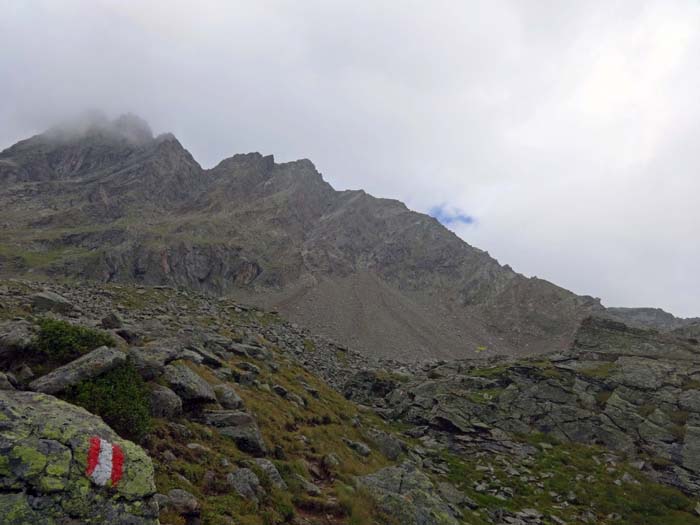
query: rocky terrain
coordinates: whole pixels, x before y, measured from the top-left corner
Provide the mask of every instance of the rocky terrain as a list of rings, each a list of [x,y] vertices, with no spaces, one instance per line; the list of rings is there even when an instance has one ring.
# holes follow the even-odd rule
[[[679,318],[659,308],[629,308],[614,307],[606,309],[606,316],[613,319],[633,327],[644,328],[650,328],[662,331],[680,331],[687,328],[700,325],[700,318],[689,318],[685,319]]]
[[[0,275],[50,279],[90,279],[107,282],[181,286],[233,298],[283,313],[286,317],[367,354],[408,360],[432,357],[467,358],[478,353],[524,355],[567,349],[582,318],[603,308],[595,298],[578,296],[542,279],[524,277],[458,238],[432,217],[410,211],[399,201],[375,198],[362,191],[334,191],[308,159],[279,164],[272,157],[255,153],[236,155],[205,171],[172,135],[153,136],[146,122],[128,115],[112,121],[98,115],[72,127],[59,127],[20,142],[0,153]]]
[[[234,525],[516,525],[539,524],[700,525],[700,322],[651,308],[604,308],[597,299],[578,296],[541,279],[528,279],[460,240],[431,217],[412,212],[399,202],[331,188],[308,160],[280,164],[257,153],[234,156],[205,171],[170,133],[155,138],[146,123],[131,115],[110,121],[98,115],[68,127],[57,127],[0,152],[0,522],[9,524]]]
[[[0,506],[7,523],[238,524],[561,524],[565,523],[642,524],[699,524],[700,373],[698,340],[635,328],[603,318],[587,318],[569,349],[546,358],[406,362],[372,359],[282,319],[277,313],[181,289],[110,284],[52,285],[21,280],[0,281]],[[91,439],[96,437],[121,448],[124,474],[115,482],[103,483],[89,470]]]

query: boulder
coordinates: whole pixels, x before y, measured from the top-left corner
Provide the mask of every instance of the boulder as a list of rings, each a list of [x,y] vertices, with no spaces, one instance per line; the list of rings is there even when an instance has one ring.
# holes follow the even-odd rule
[[[140,447],[119,437],[98,417],[82,409],[48,395],[32,392],[0,391],[0,514],[7,525],[34,523],[107,523],[119,525],[154,525],[158,523],[158,508],[153,497],[155,492],[154,473],[150,458]],[[112,477],[87,476],[88,457],[92,438],[100,438],[122,451],[123,460],[120,479],[112,471]]]
[[[250,468],[240,468],[235,471],[227,475],[227,481],[233,490],[240,496],[245,499],[258,503],[258,497],[264,493],[258,477]]]
[[[377,371],[367,370],[363,370],[356,373],[348,379],[343,388],[343,392],[346,398],[361,404],[366,404],[371,405],[375,400],[384,398],[396,388],[399,384],[397,381],[387,375]]]
[[[254,418],[249,414],[245,412],[233,410],[223,410],[221,411],[206,411],[203,416],[205,423],[218,429],[221,434],[232,439],[241,450],[250,454],[257,456],[261,456],[267,454],[267,448]]]
[[[216,396],[211,385],[187,366],[181,363],[166,365],[163,376],[168,385],[183,401],[190,402],[216,402]]]
[[[128,350],[129,357],[137,370],[144,379],[149,380],[154,379],[162,375],[167,364],[176,359],[178,352],[174,349],[166,347],[147,347],[130,347]]]
[[[401,455],[405,447],[404,443],[390,434],[377,429],[370,429],[367,433],[367,435],[381,453],[390,460],[394,461]]]
[[[283,490],[287,490],[288,486],[281,476],[275,465],[269,460],[262,458],[257,458],[253,461],[267,477],[270,483],[276,488]]]
[[[201,363],[209,367],[214,368],[219,368],[224,366],[224,362],[211,352],[196,346],[192,346],[187,349],[198,355]]]
[[[340,460],[338,456],[334,453],[330,453],[322,457],[322,465],[326,471],[330,472],[334,469],[340,465]]]
[[[123,324],[123,320],[119,314],[115,312],[113,312],[102,318],[101,323],[102,328],[107,329],[117,329],[122,328]]]
[[[139,334],[131,329],[127,328],[123,328],[116,330],[116,334],[125,341],[129,344],[137,346],[143,344],[143,337]]]
[[[374,495],[381,510],[403,525],[458,525],[458,521],[454,517],[448,504],[444,501],[428,476],[411,463],[405,463],[399,466],[384,468],[373,474],[358,478],[359,485],[366,488]]]
[[[35,326],[26,321],[9,321],[0,323],[0,358],[7,356],[11,356],[28,348],[31,344],[35,334]]]
[[[243,400],[231,386],[226,384],[220,384],[215,386],[214,387],[214,392],[218,401],[224,409],[235,410],[241,409],[245,406]]]
[[[155,417],[172,418],[177,416],[182,413],[182,401],[178,395],[170,389],[161,385],[154,384],[151,388],[150,401],[151,415]]]
[[[346,438],[343,438],[344,443],[350,448],[360,455],[367,458],[371,453],[371,449],[364,443],[350,440]]]
[[[33,311],[38,313],[50,311],[57,313],[68,313],[74,310],[73,304],[64,297],[56,293],[48,291],[45,291],[34,294],[30,298]]]
[[[116,349],[103,346],[33,381],[29,385],[29,389],[39,392],[51,394],[59,393],[85,380],[93,378],[105,373],[126,361],[126,354]]]
[[[295,478],[305,493],[310,496],[316,497],[321,495],[321,491],[319,487],[313,483],[312,483],[299,474],[295,474]]]
[[[189,492],[182,489],[172,489],[167,493],[167,498],[164,502],[164,506],[169,507],[177,513],[186,518],[199,516],[201,512],[201,506],[196,497]]]

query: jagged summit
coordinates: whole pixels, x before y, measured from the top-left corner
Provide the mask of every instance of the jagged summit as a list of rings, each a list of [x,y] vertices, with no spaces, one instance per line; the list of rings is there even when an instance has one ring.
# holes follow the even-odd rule
[[[642,328],[651,328],[664,331],[676,330],[681,329],[694,324],[700,324],[700,318],[678,318],[672,314],[660,308],[656,308],[642,307],[638,308],[628,307],[610,307],[606,309],[609,316],[630,326]]]
[[[131,114],[125,114],[114,120],[109,128],[114,129],[117,133],[128,141],[138,144],[147,142],[153,139],[153,134],[149,125],[146,121],[135,115]]]
[[[111,120],[102,111],[88,111],[78,116],[65,121],[51,128],[46,133],[39,135],[45,139],[66,142],[83,140],[92,136],[100,136],[113,139],[121,139],[136,145],[148,143],[154,138],[149,124],[143,119],[129,112]]]
[[[59,141],[55,129],[19,143],[0,153],[0,224],[5,224],[0,249],[0,275],[70,276],[108,281],[174,285],[236,296],[258,305],[277,309],[292,319],[366,353],[405,359],[541,353],[568,348],[582,318],[603,308],[597,300],[576,295],[541,279],[527,279],[466,243],[429,216],[411,211],[400,201],[376,198],[361,191],[335,191],[308,159],[276,164],[274,157],[255,153],[233,155],[205,171],[171,133],[154,138],[148,123],[130,114],[111,120],[96,114],[64,130]]]

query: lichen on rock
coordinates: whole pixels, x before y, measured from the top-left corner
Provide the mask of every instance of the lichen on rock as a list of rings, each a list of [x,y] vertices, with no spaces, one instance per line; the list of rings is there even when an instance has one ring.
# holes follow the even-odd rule
[[[150,459],[140,447],[119,437],[99,418],[82,409],[45,394],[15,391],[0,391],[0,510],[7,524],[44,523],[65,523],[69,521],[139,525],[157,524],[158,509],[152,497],[155,492],[153,469]],[[109,482],[104,486],[97,485],[86,476],[88,448],[91,436],[97,436],[120,447],[124,455],[123,476],[114,487]]]

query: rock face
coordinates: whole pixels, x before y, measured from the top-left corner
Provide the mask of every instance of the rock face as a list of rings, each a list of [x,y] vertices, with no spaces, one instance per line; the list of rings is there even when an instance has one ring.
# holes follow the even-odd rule
[[[379,506],[387,514],[393,517],[403,525],[455,525],[459,523],[448,506],[442,499],[428,476],[408,462],[399,466],[386,468],[358,480],[359,484],[368,489],[377,496]]]
[[[681,319],[659,308],[624,308],[616,307],[606,309],[607,315],[613,319],[620,321],[630,326],[640,328],[651,328],[663,331],[679,330],[694,324],[700,323],[700,318]]]
[[[377,402],[388,417],[433,430],[443,438],[456,439],[463,444],[472,442],[503,449],[512,445],[513,436],[544,432],[564,441],[603,444],[613,450],[648,459],[657,466],[652,475],[659,479],[693,493],[700,491],[700,464],[697,453],[700,449],[700,347],[696,344],[648,330],[630,328],[608,319],[592,318],[585,321],[571,351],[554,356],[550,361],[524,361],[476,366],[472,363],[448,363],[430,367],[423,380],[405,382]],[[357,387],[360,397],[377,390],[371,384],[373,376],[363,373],[348,381],[349,395]]]
[[[105,347],[101,347],[92,351],[76,360],[69,363],[30,383],[30,389],[39,392],[51,394],[60,393],[84,380],[96,377],[112,369],[126,361],[126,355],[117,349]]]
[[[165,366],[164,378],[170,387],[179,397],[188,402],[216,402],[216,396],[212,387],[202,378],[184,364],[180,363],[172,365]]]
[[[203,170],[171,134],[153,138],[148,126],[131,117],[111,122],[101,116],[71,130],[53,130],[21,142],[0,153],[0,223],[13,224],[0,241],[0,275],[27,275],[32,271],[105,281],[180,286],[222,294],[235,294],[250,303],[277,309],[291,319],[328,334],[345,345],[392,358],[467,357],[478,351],[524,355],[568,348],[581,318],[602,307],[595,299],[575,295],[544,280],[526,278],[455,236],[432,217],[410,211],[399,201],[375,198],[362,191],[334,191],[308,159],[279,164],[272,157],[253,153],[229,157],[210,170]]]
[[[73,310],[73,305],[66,299],[58,294],[49,291],[45,291],[33,295],[31,299],[33,310],[37,312],[45,312],[50,311],[60,313],[66,313]]]
[[[141,448],[120,438],[99,418],[79,408],[43,394],[28,392],[0,391],[0,515],[3,523],[10,525],[23,525],[28,523],[65,524],[80,522],[144,525],[157,523],[158,509],[152,498],[155,491],[153,468],[150,459]],[[94,435],[120,447],[124,454],[123,475],[115,487],[98,485],[86,475],[89,441]]]

